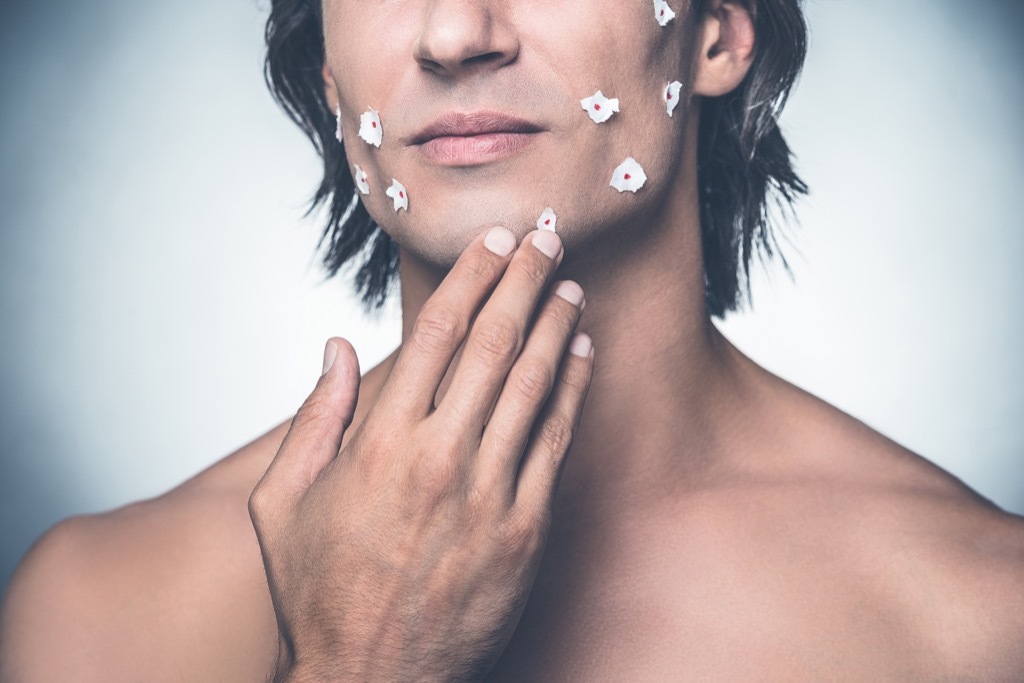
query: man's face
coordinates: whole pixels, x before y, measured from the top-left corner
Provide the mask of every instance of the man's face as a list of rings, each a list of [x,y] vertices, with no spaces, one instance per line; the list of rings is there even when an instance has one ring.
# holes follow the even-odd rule
[[[372,193],[362,198],[373,218],[395,239],[440,264],[451,264],[479,229],[502,224],[521,236],[533,228],[546,206],[558,215],[558,231],[569,244],[594,232],[625,224],[664,201],[680,166],[689,100],[689,55],[685,28],[687,9],[680,0],[671,3],[678,16],[663,28],[655,19],[652,0],[324,0],[323,9],[328,97],[332,102],[335,91],[342,111],[347,157],[368,174]],[[472,137],[447,134],[426,143],[421,139],[429,125],[452,114],[469,116],[468,125],[508,127],[514,131]],[[628,157],[636,158],[647,174],[647,184],[634,194],[609,187],[613,170]],[[603,123],[595,123],[579,103],[599,91],[620,101],[620,111]],[[357,136],[360,115],[370,108],[378,110],[384,134],[380,148],[371,146]],[[385,191],[394,177],[408,190],[409,210],[397,213]],[[670,118],[662,98],[668,82],[683,81],[682,102]]]

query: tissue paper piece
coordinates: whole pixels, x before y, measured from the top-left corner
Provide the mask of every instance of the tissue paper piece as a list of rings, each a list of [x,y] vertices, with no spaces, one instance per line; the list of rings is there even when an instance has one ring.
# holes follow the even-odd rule
[[[383,131],[381,121],[378,112],[371,107],[360,116],[360,124],[359,137],[369,144],[379,148],[381,144]]]
[[[666,105],[668,115],[672,117],[673,113],[679,102],[682,84],[676,80],[667,85],[663,93],[663,99]]]
[[[542,213],[536,224],[537,229],[542,230],[556,231],[557,217],[552,208],[548,207]]]
[[[393,177],[391,186],[386,190],[385,194],[393,199],[395,213],[402,209],[408,210],[408,194],[404,186]]]
[[[357,189],[362,195],[370,195],[370,187],[368,181],[368,176],[358,164],[354,164],[355,171],[353,175]]]
[[[341,113],[340,104],[336,109],[336,117],[337,121],[336,134],[336,140],[339,142],[343,142],[343,133],[341,119]]]
[[[613,175],[610,182],[610,186],[621,192],[629,191],[634,193],[638,190],[645,184],[647,177],[644,171],[637,161],[633,157],[629,157],[613,171]]]
[[[619,100],[606,98],[599,89],[593,96],[580,100],[581,106],[595,123],[603,123],[610,119],[613,114],[619,112]]]
[[[664,27],[676,16],[674,12],[665,0],[654,0],[654,5],[655,17],[660,26]]]

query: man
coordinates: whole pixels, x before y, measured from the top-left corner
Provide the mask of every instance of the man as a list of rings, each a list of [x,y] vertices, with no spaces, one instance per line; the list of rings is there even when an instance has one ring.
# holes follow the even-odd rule
[[[403,345],[360,379],[351,346],[329,341],[324,375],[299,415],[160,498],[56,526],[26,556],[4,602],[0,648],[4,680],[255,680],[275,671],[282,680],[383,679],[598,680],[1019,680],[1024,669],[1024,525],[928,462],[751,362],[721,336],[708,318],[734,308],[752,244],[771,246],[761,212],[768,186],[789,197],[803,191],[774,118],[802,58],[803,23],[794,1],[664,3],[555,1],[274,2],[268,33],[270,75],[279,97],[322,148],[326,174],[319,198],[332,200],[327,267],[335,270],[368,247],[369,258],[357,277],[367,302],[379,301],[396,266],[402,276]],[[599,124],[581,104],[599,90],[620,110]],[[514,528],[494,513],[507,499],[532,512]],[[549,206],[557,217],[557,230],[532,229]],[[524,433],[522,448],[483,448]],[[426,404],[426,418],[412,420],[412,403]],[[681,100],[669,117],[669,94]]]

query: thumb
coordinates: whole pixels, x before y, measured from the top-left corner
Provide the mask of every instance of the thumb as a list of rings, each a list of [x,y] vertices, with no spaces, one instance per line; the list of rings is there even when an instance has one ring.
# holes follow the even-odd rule
[[[352,422],[357,404],[361,379],[358,357],[352,345],[342,337],[328,339],[324,353],[323,372],[314,389],[297,412],[277,454],[265,475],[293,494],[300,494],[308,488],[321,472],[338,454],[345,432]]]

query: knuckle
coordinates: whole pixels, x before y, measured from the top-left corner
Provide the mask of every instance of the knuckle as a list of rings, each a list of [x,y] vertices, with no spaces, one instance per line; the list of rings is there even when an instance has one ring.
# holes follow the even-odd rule
[[[458,346],[464,334],[464,327],[460,318],[451,310],[437,306],[424,306],[414,323],[411,339],[419,348],[430,353],[443,352],[449,352]]]
[[[521,359],[517,364],[511,375],[510,380],[512,386],[517,393],[531,401],[540,401],[547,397],[554,385],[554,373],[545,363],[534,360]]]
[[[555,464],[568,449],[571,443],[573,435],[572,423],[561,415],[550,415],[540,426],[537,439],[547,453],[552,457],[552,460]]]
[[[559,379],[561,383],[571,390],[571,393],[578,395],[585,393],[589,386],[591,375],[591,370],[587,363],[565,363]]]
[[[251,520],[258,526],[263,524],[271,514],[273,503],[273,493],[265,478],[255,486],[248,499],[248,508]]]
[[[519,270],[530,280],[537,283],[545,283],[554,264],[549,258],[542,254],[535,248],[531,248],[529,257],[520,259],[518,266]]]
[[[514,555],[520,555],[537,547],[543,538],[543,524],[529,511],[520,506],[512,507],[498,528],[498,537],[500,545]]]
[[[580,319],[580,309],[556,294],[551,293],[551,298],[555,300],[553,305],[548,306],[548,314],[554,318],[560,329],[568,331],[574,328]]]
[[[494,255],[484,247],[482,249],[476,250],[471,250],[466,252],[466,260],[464,264],[466,275],[469,279],[478,282],[485,281],[490,282],[494,268],[493,263]]]
[[[491,317],[477,322],[472,338],[475,353],[496,364],[510,364],[519,350],[521,332],[516,325],[509,319],[502,317]]]
[[[319,433],[329,426],[334,412],[330,401],[318,392],[314,392],[306,400],[297,412],[292,421],[291,429],[294,433],[303,434],[311,432]]]
[[[418,494],[426,497],[428,501],[435,504],[452,498],[459,490],[462,477],[456,455],[447,449],[439,450],[423,454],[419,457],[411,468],[411,480],[409,484]]]
[[[533,413],[532,407],[521,401],[511,401],[504,407],[506,419],[495,419],[493,413],[485,427],[488,434],[488,439],[494,443],[496,448],[511,450],[514,444],[519,443],[522,437],[522,433],[528,429],[530,421],[529,415]],[[520,455],[523,450],[520,445]]]
[[[330,405],[329,401],[325,399],[324,392],[320,391],[318,386],[306,399],[296,414],[295,419],[305,421],[314,420],[324,415],[329,412]]]

